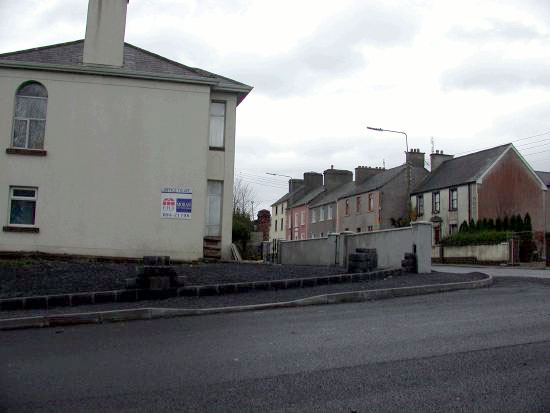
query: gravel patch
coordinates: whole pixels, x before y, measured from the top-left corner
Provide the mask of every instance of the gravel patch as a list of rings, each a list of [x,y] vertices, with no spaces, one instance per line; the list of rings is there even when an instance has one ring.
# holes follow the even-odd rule
[[[95,262],[84,260],[50,260],[37,258],[23,259],[14,260],[0,260],[0,298],[96,291],[116,290],[125,288],[125,279],[135,277],[137,273],[136,264]],[[339,274],[344,273],[343,269],[326,267],[286,265],[223,263],[199,263],[174,265],[178,275],[186,277],[186,285],[197,285],[297,278]]]
[[[45,315],[77,313],[146,307],[177,308],[200,308],[221,307],[290,301],[318,295],[343,292],[425,285],[433,284],[462,282],[483,279],[486,275],[479,273],[462,274],[433,272],[432,274],[406,274],[396,277],[389,277],[383,280],[377,280],[355,283],[334,284],[321,286],[292,289],[261,291],[255,291],[247,293],[231,294],[216,296],[194,297],[184,297],[128,303],[119,303],[90,305],[74,307],[63,307],[45,310],[6,311],[0,312],[0,319],[4,318],[27,317]]]

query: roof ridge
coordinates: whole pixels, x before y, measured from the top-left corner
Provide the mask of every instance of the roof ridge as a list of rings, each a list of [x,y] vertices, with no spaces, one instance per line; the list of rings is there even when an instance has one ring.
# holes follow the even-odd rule
[[[77,40],[66,42],[59,43],[51,45],[43,46],[32,48],[21,50],[10,52],[0,54],[0,59],[1,57],[10,56],[31,52],[64,46],[76,44],[80,42],[84,42],[84,39],[80,39],[78,40]]]
[[[498,148],[509,146],[513,146],[513,145],[510,141],[510,143],[503,144],[489,148],[488,148],[481,150],[472,152],[468,154],[463,155],[456,157],[452,156],[454,157],[443,162],[446,162],[454,160],[463,158],[469,156],[477,154],[488,151],[497,149]]]

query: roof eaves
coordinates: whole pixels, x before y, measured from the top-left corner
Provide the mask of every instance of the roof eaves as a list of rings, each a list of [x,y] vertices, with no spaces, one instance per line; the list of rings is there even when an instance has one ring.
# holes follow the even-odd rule
[[[179,75],[157,74],[149,72],[132,71],[128,70],[122,70],[115,68],[88,65],[84,66],[52,64],[28,62],[0,60],[0,67],[16,69],[39,70],[59,72],[74,73],[109,76],[129,78],[167,81],[181,83],[192,83],[210,85],[215,85],[219,82],[215,79],[209,79],[204,77],[200,77]]]

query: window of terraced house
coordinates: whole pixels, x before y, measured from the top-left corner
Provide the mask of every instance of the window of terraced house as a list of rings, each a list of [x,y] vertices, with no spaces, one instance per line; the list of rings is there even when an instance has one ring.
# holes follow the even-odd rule
[[[324,207],[321,207],[320,210],[320,214],[319,221],[321,222],[325,220],[325,218]]]
[[[368,194],[368,211],[370,212],[374,211],[374,194]]]
[[[300,216],[301,220],[300,223],[301,225],[305,225],[305,211],[301,211]]]
[[[311,223],[316,223],[316,211],[312,209],[311,211],[310,209],[311,213]]]
[[[458,232],[458,225],[456,224],[450,224],[449,227],[449,235],[452,235]]]
[[[31,149],[43,149],[44,143],[48,94],[46,88],[38,82],[30,82],[22,85],[16,92],[15,107],[15,114],[13,124],[12,147],[16,148]]]
[[[432,212],[435,213],[439,213],[440,211],[440,192],[435,192],[433,193],[432,194]]]
[[[368,226],[368,232],[372,232],[373,230],[373,226],[371,225],[372,226]]]
[[[345,201],[345,215],[349,215],[349,201],[347,198]]]
[[[281,218],[280,223],[280,229],[283,230],[284,228],[283,222],[283,218]]]
[[[333,211],[332,209],[332,205],[329,205],[328,208],[327,216],[327,220],[332,220]]]
[[[295,218],[294,221],[294,225],[295,227],[299,225],[298,217],[298,213],[296,211],[294,218]]]
[[[356,198],[356,212],[359,213],[360,213],[361,209],[361,198],[362,197],[358,196]]]
[[[277,220],[275,220],[275,231],[279,230],[278,229],[277,227],[278,223]]]
[[[456,188],[449,190],[449,210],[454,211],[456,211],[458,206],[458,193]]]
[[[278,207],[276,204],[275,211],[275,215],[278,215]]]
[[[357,233],[360,233],[361,232],[361,228],[359,226],[356,230]]]
[[[210,119],[209,142],[209,146],[212,148],[223,148],[224,146],[225,115],[226,110],[226,106],[224,102],[218,102],[212,101],[210,107]]]
[[[424,213],[424,200],[423,195],[418,195],[417,198],[417,214],[418,216],[422,216]]]

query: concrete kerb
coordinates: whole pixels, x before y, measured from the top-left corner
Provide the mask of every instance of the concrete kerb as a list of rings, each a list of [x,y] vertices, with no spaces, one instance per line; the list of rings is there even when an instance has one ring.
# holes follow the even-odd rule
[[[145,308],[96,312],[17,318],[0,320],[0,330],[9,330],[46,327],[54,327],[83,324],[99,324],[109,322],[114,322],[203,315],[263,310],[329,304],[359,302],[401,297],[489,287],[493,282],[493,277],[487,274],[487,277],[480,280],[452,283],[370,290],[356,291],[319,295],[291,301],[228,307],[205,308],[201,309],[157,308]]]

